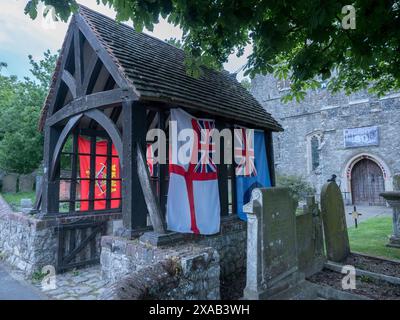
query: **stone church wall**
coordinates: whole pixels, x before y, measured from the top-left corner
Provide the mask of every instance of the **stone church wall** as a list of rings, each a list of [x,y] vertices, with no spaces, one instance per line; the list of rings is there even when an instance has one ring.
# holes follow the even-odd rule
[[[285,131],[274,135],[274,150],[276,172],[303,176],[319,190],[323,184],[332,174],[336,174],[343,193],[351,191],[346,174],[346,169],[351,159],[359,155],[368,155],[373,157],[385,171],[385,189],[388,191],[393,189],[393,176],[400,174],[400,136],[398,132],[400,120],[400,94],[391,94],[380,98],[371,95],[364,91],[358,92],[348,96],[343,93],[332,95],[324,88],[308,93],[303,101],[299,103],[293,101],[286,104],[282,102],[280,98],[286,92],[278,90],[277,81],[271,76],[257,76],[252,82],[251,92],[264,107],[269,112],[281,123]],[[379,146],[344,148],[343,129],[363,127],[378,126],[379,134]],[[320,166],[315,170],[310,170],[310,157],[307,137],[316,133],[320,134],[321,138],[320,149]]]

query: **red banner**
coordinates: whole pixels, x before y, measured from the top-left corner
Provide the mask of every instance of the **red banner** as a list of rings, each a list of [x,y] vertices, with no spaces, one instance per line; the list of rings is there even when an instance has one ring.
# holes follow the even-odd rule
[[[97,154],[95,162],[95,177],[94,200],[95,198],[94,207],[95,210],[101,210],[106,209],[107,185],[107,176],[108,172],[107,163],[107,141],[96,141],[96,154]],[[83,138],[84,137],[78,137],[78,146],[80,165],[80,178],[85,179],[90,178],[90,157],[91,145],[90,141]],[[111,180],[111,198],[121,198],[121,180]],[[119,157],[112,157],[111,179],[120,179],[120,172]],[[80,197],[81,200],[88,200],[89,198],[90,180],[81,180]],[[89,208],[89,201],[81,201],[80,211],[87,211]],[[118,208],[120,205],[120,200],[111,200],[111,208]],[[112,147],[112,156],[118,155],[118,154],[113,144]]]

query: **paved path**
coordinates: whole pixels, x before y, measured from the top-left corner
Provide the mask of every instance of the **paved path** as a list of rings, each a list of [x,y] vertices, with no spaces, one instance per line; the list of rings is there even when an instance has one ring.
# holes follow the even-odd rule
[[[96,300],[107,284],[107,281],[101,279],[101,270],[99,265],[95,266],[68,272],[56,275],[55,289],[43,291],[50,299],[59,300]],[[35,284],[39,289],[42,290],[40,283]]]
[[[47,298],[33,286],[21,280],[18,280],[11,276],[8,269],[4,265],[0,263],[0,300],[43,300]]]
[[[369,219],[373,217],[382,216],[391,216],[392,214],[392,210],[390,207],[382,206],[357,206],[357,212],[363,214],[359,217],[358,222],[359,223]],[[352,212],[353,212],[353,206],[346,206],[345,209],[347,226],[350,227],[350,226],[354,226],[354,220],[351,215],[348,214]]]

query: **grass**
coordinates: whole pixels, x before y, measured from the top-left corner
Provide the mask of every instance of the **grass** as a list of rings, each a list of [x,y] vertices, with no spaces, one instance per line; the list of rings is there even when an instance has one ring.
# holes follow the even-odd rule
[[[32,200],[33,203],[35,200],[35,192],[20,192],[18,193],[3,193],[1,194],[5,201],[11,206],[13,210],[18,210],[19,206],[20,208],[20,203],[21,199],[26,199],[28,198]]]
[[[392,217],[375,217],[360,223],[359,224],[358,228],[352,227],[348,228],[349,237],[351,250],[357,252],[400,260],[400,249],[387,247],[386,246],[392,233]]]

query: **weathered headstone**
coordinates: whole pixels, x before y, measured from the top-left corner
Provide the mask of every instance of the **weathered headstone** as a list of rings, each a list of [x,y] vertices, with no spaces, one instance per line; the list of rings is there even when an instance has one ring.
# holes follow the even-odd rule
[[[307,200],[306,204],[303,208],[303,212],[296,216],[296,228],[297,238],[298,254],[299,270],[307,276],[309,276],[322,270],[326,259],[324,252],[324,243],[322,225],[322,221],[319,208],[314,196],[309,196]]]
[[[250,203],[243,207],[248,216],[247,268],[246,283],[246,287],[244,291],[244,299],[264,299],[273,298],[295,288],[300,282],[304,280],[304,276],[298,272],[298,265],[296,235],[296,220],[295,213],[297,205],[289,193],[289,189],[285,188],[269,188],[265,189],[254,189],[252,193],[252,198]]]
[[[400,191],[400,174],[395,174],[393,177],[393,190],[396,191]]]
[[[323,222],[326,250],[328,259],[335,262],[341,262],[350,254],[350,248],[346,222],[344,204],[342,194],[336,182],[327,182],[322,188],[321,195],[321,210]]]
[[[387,246],[391,247],[400,248],[400,192],[398,191],[391,191],[387,192],[384,192],[379,195],[383,197],[385,197],[384,198],[392,208],[393,212],[392,220],[393,226],[393,232],[391,236],[387,245]]]
[[[34,178],[33,176],[28,174],[29,175],[20,175],[19,178],[19,191],[22,192],[32,192],[34,188]]]
[[[27,214],[31,212],[33,208],[33,204],[31,199],[27,198],[28,199],[21,199],[20,204],[21,212]]]
[[[18,175],[10,173],[12,174],[7,174],[3,177],[2,184],[2,192],[7,193],[13,193],[17,192],[17,176]]]

